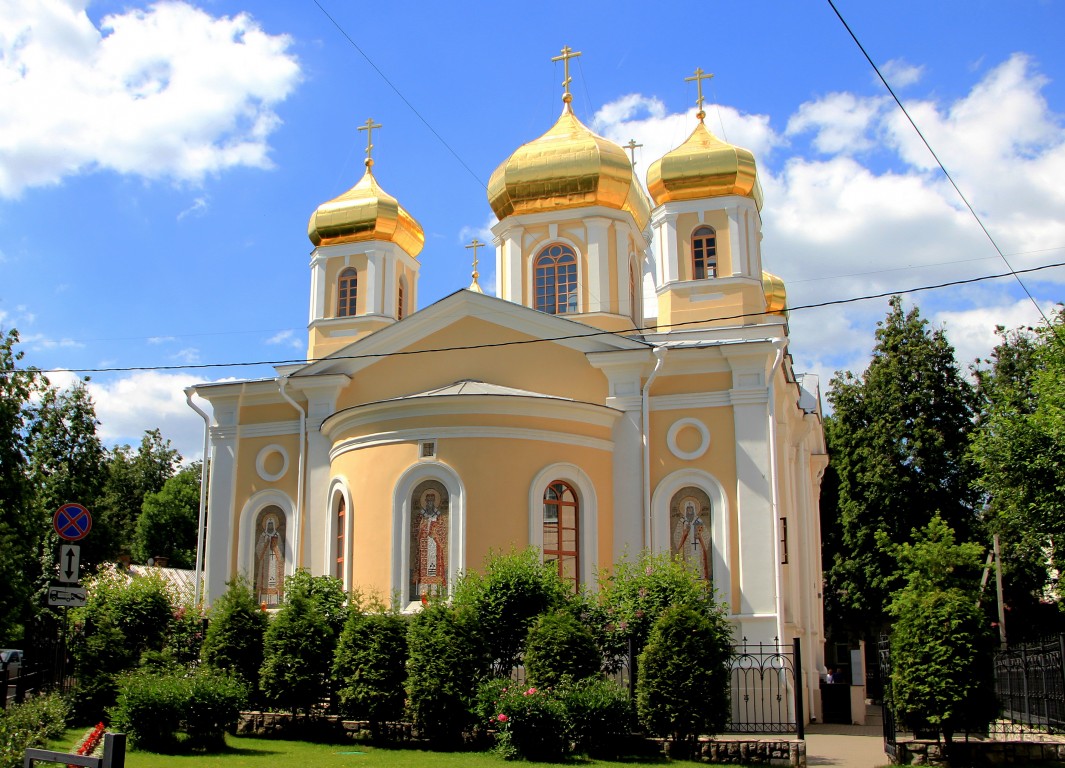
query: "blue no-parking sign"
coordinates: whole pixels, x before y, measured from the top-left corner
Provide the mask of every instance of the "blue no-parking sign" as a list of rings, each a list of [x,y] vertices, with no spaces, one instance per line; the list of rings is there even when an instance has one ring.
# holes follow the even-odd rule
[[[78,541],[85,537],[91,529],[92,521],[90,513],[84,506],[76,503],[69,503],[61,506],[53,516],[53,527],[60,537],[68,541]]]

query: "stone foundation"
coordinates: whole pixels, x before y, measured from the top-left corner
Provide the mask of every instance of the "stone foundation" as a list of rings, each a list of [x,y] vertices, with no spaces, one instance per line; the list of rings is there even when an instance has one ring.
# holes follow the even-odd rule
[[[765,738],[751,738],[747,739],[709,740],[700,742],[700,761],[705,762],[727,764],[790,766],[794,768],[807,768],[806,741]]]
[[[919,740],[898,742],[894,763],[902,765],[945,766],[951,763],[958,765],[991,766],[1014,764],[1027,765],[1065,762],[1065,743],[1026,741],[954,741],[949,746],[942,742]]]

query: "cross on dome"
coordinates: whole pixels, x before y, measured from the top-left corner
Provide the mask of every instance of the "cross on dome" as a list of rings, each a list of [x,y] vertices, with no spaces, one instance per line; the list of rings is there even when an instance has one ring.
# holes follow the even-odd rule
[[[714,73],[706,73],[699,67],[697,67],[693,76],[684,78],[686,82],[695,81],[697,85],[698,93],[697,102],[698,110],[697,117],[701,122],[705,117],[705,113],[703,109],[704,99],[702,89],[702,80],[707,79],[713,79]]]
[[[563,82],[564,92],[563,99],[564,103],[569,104],[572,100],[572,96],[569,87],[572,80],[569,73],[569,59],[581,56],[583,53],[574,51],[566,44],[561,50],[561,55],[552,58],[551,62],[563,61],[564,67],[564,78]]]
[[[381,128],[383,125],[374,123],[372,118],[368,118],[365,124],[358,127],[358,131],[367,131],[367,147],[365,151],[367,156],[365,164],[368,169],[373,166],[372,151],[373,147],[372,138],[372,130]]]

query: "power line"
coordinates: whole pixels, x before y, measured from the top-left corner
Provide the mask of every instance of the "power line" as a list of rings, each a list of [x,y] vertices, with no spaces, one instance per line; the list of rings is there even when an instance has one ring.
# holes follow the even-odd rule
[[[764,315],[766,312],[755,312],[643,327],[629,332],[621,332],[590,330],[586,332],[546,338],[527,339],[416,350],[406,350],[346,356],[330,356],[329,360],[347,360],[376,359],[445,352],[465,351],[593,338],[600,336],[614,336],[629,337],[653,333],[662,329],[674,329],[717,321],[739,320]],[[180,370],[194,370],[233,367],[272,366],[295,364],[311,364],[327,358],[307,359],[297,359],[191,364],[65,369],[15,369],[0,371],[0,375],[33,371],[40,373],[76,373],[80,374]],[[1011,272],[950,281],[936,284],[801,305],[786,308],[789,313],[878,299],[970,284],[1065,266],[1065,261]]]
[[[473,178],[482,187],[487,190],[487,186],[480,178],[466,163],[462,158],[415,107],[346,31],[326,10],[318,0],[312,0],[322,13],[360,54],[408,107]]]
[[[932,147],[874,61],[844,18],[832,0],[826,0],[883,84],[930,153],[945,176],[970,212],[1001,259],[1034,306],[1049,328],[1054,328],[1038,303],[1009,261],[982,220]],[[1055,330],[1054,335],[1062,341]]]

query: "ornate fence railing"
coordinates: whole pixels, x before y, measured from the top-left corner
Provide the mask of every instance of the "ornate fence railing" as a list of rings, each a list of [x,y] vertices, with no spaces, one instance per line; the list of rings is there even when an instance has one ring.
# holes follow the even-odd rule
[[[1054,638],[1018,645],[996,652],[994,660],[995,692],[998,699],[1000,717],[993,725],[994,732],[1005,735],[1020,735],[1033,731],[1058,734],[1065,733],[1065,634]]]
[[[729,733],[795,733],[800,738],[804,738],[804,721],[800,640],[796,638],[791,645],[772,643],[748,643],[744,637],[743,642],[733,647],[730,674],[731,717],[725,731]]]

